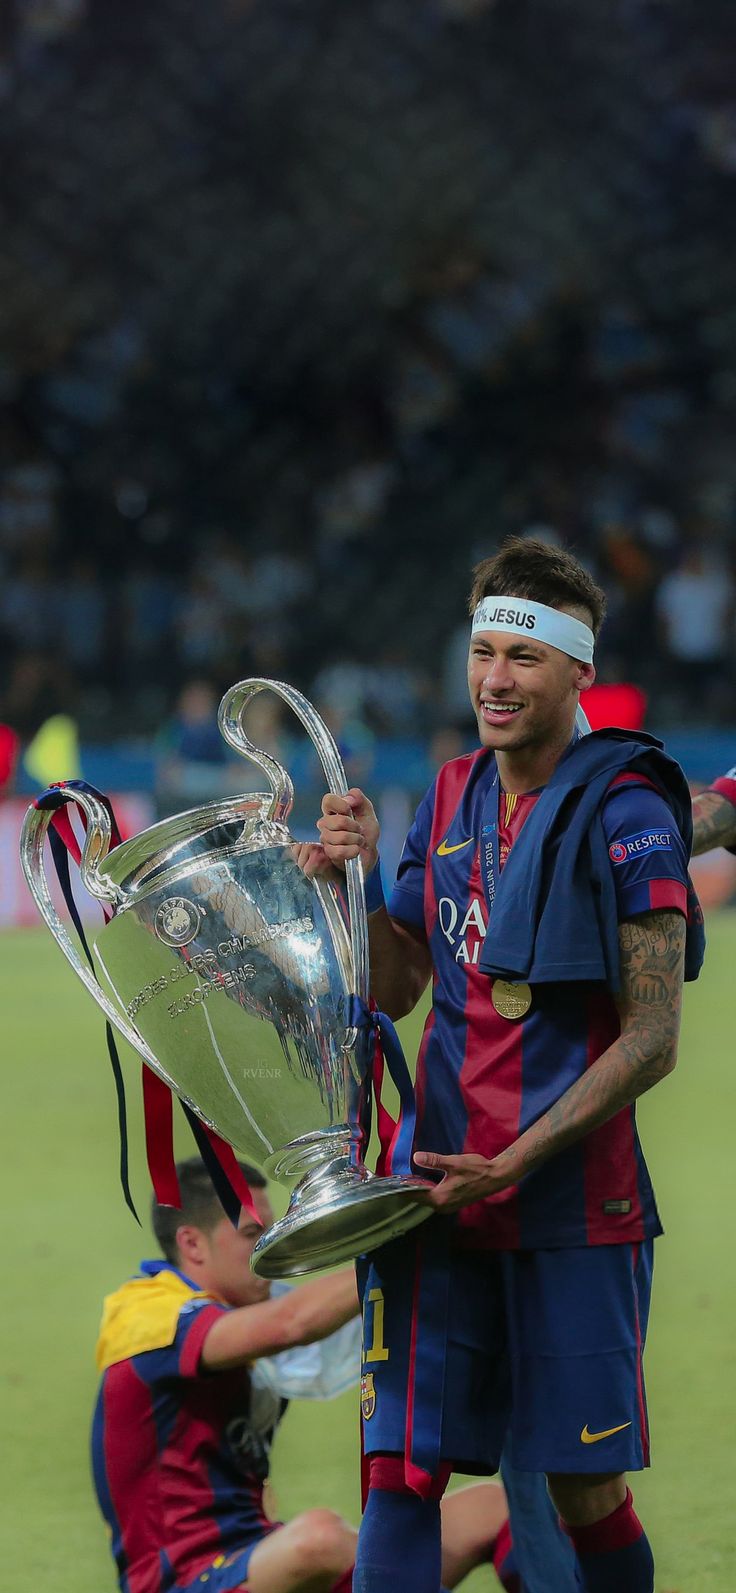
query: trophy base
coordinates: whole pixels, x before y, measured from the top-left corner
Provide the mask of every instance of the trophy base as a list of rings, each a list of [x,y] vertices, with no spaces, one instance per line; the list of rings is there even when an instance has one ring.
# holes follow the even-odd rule
[[[251,1260],[252,1270],[260,1277],[279,1280],[343,1263],[392,1240],[425,1220],[433,1210],[422,1197],[433,1187],[425,1180],[408,1176],[378,1177],[350,1168],[348,1172],[340,1170],[336,1175],[305,1180],[293,1193],[288,1212],[257,1241]]]

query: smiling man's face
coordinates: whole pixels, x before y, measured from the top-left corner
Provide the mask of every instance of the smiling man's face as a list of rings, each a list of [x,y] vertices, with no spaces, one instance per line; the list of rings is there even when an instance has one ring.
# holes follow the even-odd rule
[[[595,674],[593,666],[581,663],[549,645],[504,632],[490,630],[477,632],[471,639],[468,663],[468,681],[471,700],[476,716],[481,745],[495,750],[512,752],[558,740],[572,732],[580,690],[591,684]]]

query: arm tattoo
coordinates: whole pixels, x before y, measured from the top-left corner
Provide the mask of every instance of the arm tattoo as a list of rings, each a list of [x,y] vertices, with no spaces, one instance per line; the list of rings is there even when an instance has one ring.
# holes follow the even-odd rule
[[[619,926],[621,990],[616,1000],[622,1028],[617,1039],[539,1120],[493,1162],[500,1173],[504,1164],[519,1177],[587,1134],[634,1101],[672,1070],[675,1064],[679,1029],[686,926],[684,917],[676,911],[657,911],[626,921]]]
[[[622,1027],[617,1044],[637,1085],[632,1100],[649,1088],[674,1067],[679,1029],[686,929],[686,921],[679,912],[670,911],[647,914],[619,925],[621,990],[617,1001]]]
[[[736,807],[729,799],[715,791],[705,791],[693,800],[693,855],[704,853],[714,848],[736,844]]]

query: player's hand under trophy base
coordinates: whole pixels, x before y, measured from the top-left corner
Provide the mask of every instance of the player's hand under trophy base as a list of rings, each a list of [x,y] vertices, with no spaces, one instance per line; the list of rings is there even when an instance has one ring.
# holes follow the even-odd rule
[[[514,1176],[510,1177],[492,1161],[476,1153],[466,1153],[445,1156],[430,1152],[415,1152],[412,1158],[420,1174],[442,1173],[443,1177],[427,1197],[429,1204],[447,1214],[480,1200],[505,1188],[515,1181]]]

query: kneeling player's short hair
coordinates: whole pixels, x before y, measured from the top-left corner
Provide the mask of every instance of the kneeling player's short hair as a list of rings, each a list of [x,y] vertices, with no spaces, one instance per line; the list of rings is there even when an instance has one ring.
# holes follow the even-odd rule
[[[154,1197],[152,1202],[151,1219],[154,1234],[164,1255],[173,1265],[177,1265],[180,1258],[176,1241],[176,1231],[183,1225],[190,1224],[209,1233],[222,1219],[224,1211],[204,1163],[196,1156],[176,1163],[181,1200],[181,1208],[159,1204]],[[267,1181],[257,1169],[241,1161],[238,1165],[251,1188],[265,1188]]]
[[[478,564],[473,571],[474,579],[469,601],[469,612],[472,617],[479,602],[486,596],[517,597],[559,608],[582,607],[588,611],[594,636],[598,636],[606,611],[606,595],[575,557],[565,550],[536,539],[514,536],[506,539],[496,554]]]

